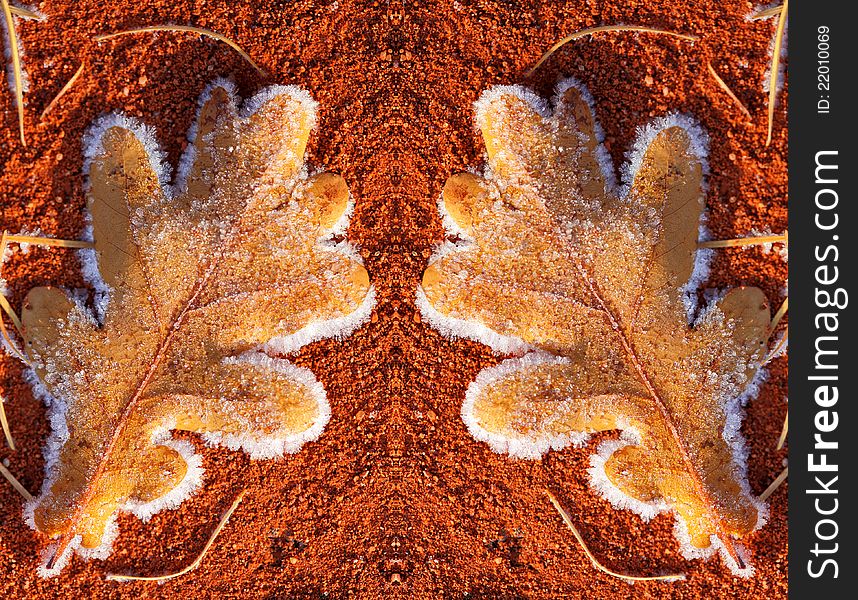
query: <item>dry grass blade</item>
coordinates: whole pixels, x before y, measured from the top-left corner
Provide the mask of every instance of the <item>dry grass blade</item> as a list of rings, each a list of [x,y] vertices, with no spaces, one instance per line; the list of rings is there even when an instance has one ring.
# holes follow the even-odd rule
[[[787,437],[788,431],[788,411],[784,420],[783,427],[776,446],[776,450],[781,450],[784,446]]]
[[[751,115],[749,111],[737,96],[732,91],[729,87],[713,68],[711,63],[707,63],[707,67],[710,74],[719,86],[734,102],[746,116],[749,119],[751,119]]]
[[[20,138],[23,145],[26,146],[26,142],[24,130],[23,76],[17,37],[12,10],[8,0],[0,0],[3,9],[9,41],[8,49],[12,64],[12,70],[16,103],[18,115]]]
[[[86,63],[82,63],[78,69],[65,85],[61,89],[58,93],[45,108],[40,115],[40,120],[42,120],[56,105],[63,96],[67,93],[80,77],[83,72]]]
[[[757,236],[753,237],[738,238],[723,240],[716,240],[702,241],[698,243],[698,248],[724,248],[748,246],[760,245],[772,243],[788,243],[788,233],[780,235]]]
[[[12,451],[16,450],[14,439],[11,434],[9,425],[5,411],[5,399],[0,396],[0,424],[2,427],[5,438],[9,447]]]
[[[16,354],[18,358],[28,364],[30,363],[19,349],[9,334],[1,313],[0,315],[0,335],[6,342],[11,350]],[[20,319],[3,294],[0,292],[0,307],[9,317],[15,327],[19,336],[22,328]],[[5,254],[6,249],[9,239],[8,233],[4,231],[0,236],[0,277],[2,277],[2,258]]]
[[[685,574],[677,574],[654,576],[634,576],[615,572],[602,565],[592,553],[589,549],[566,511],[564,510],[555,497],[550,491],[545,490],[552,504],[568,527],[572,532],[576,539],[595,568],[611,576],[631,582],[638,581],[673,581],[685,579]]]
[[[0,465],[0,472],[20,495],[28,501],[33,501],[33,496],[14,476],[1,462]]]
[[[246,491],[241,491],[233,503],[223,516],[209,538],[203,549],[196,559],[188,566],[177,572],[158,576],[142,576],[110,574],[106,575],[106,580],[111,581],[164,581],[184,575],[198,567],[201,563],[206,554],[225,525],[244,497]]]
[[[772,138],[775,103],[778,89],[777,88],[780,59],[785,24],[787,13],[788,0],[784,0],[778,21],[775,36],[772,57],[772,61],[769,85],[768,112],[768,129],[766,146],[770,145]]]
[[[0,314],[0,334],[13,352],[19,359],[29,365],[29,362],[24,354],[20,351],[15,343],[12,339]],[[20,320],[5,297],[0,293],[0,307],[9,316],[20,335],[21,324]]]
[[[751,16],[751,21],[765,19],[781,14],[783,10],[783,5],[779,5],[761,11]]]
[[[781,353],[788,343],[788,328],[785,327],[783,335],[778,341],[774,347],[763,361],[762,366],[767,364]]]
[[[604,32],[615,32],[626,31],[650,33],[666,35],[690,41],[695,41],[700,38],[692,35],[684,34],[653,28],[641,26],[609,25],[611,26],[601,26],[589,28],[575,32],[565,37],[553,45],[526,74],[526,78],[530,76],[549,58],[559,49],[567,43],[576,39],[597,33]]]
[[[92,242],[77,240],[70,240],[22,235],[6,235],[6,242],[24,243],[48,247],[79,248],[90,248],[94,247]]]
[[[22,18],[34,20],[44,20],[44,17],[40,14],[36,12],[26,8],[13,5],[10,5],[10,10],[13,15]]]
[[[772,319],[770,327],[772,334],[782,319],[786,314],[788,310],[788,297],[784,299],[784,300],[780,307]]]
[[[266,75],[265,70],[258,66],[248,54],[239,46],[234,42],[221,34],[210,30],[190,26],[172,25],[155,25],[136,28],[105,34],[98,35],[93,38],[95,41],[100,42],[122,36],[146,32],[188,32],[209,37],[222,42],[228,45],[247,61],[250,65],[262,75]]]
[[[767,500],[780,486],[787,479],[788,475],[788,468],[787,466],[759,497],[760,500],[763,501]]]

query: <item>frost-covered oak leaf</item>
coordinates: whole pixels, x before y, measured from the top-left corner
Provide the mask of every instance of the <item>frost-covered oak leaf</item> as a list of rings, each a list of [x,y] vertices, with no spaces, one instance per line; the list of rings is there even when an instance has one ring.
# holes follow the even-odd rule
[[[281,355],[319,338],[345,336],[368,316],[374,296],[366,272],[353,248],[341,240],[350,206],[348,189],[340,176],[324,173],[310,178],[304,165],[305,146],[316,119],[316,105],[306,92],[293,86],[267,88],[239,108],[231,83],[217,81],[201,98],[198,117],[174,185],[168,185],[167,167],[150,131],[123,116],[105,117],[95,125],[85,141],[88,209],[94,248],[81,258],[96,293],[93,311],[78,297],[50,287],[32,289],[25,300],[22,317],[26,351],[35,369],[34,384],[48,399],[54,433],[47,450],[47,476],[42,493],[28,508],[37,530],[60,542],[49,550],[44,575],[56,572],[77,546],[83,555],[107,556],[115,529],[116,511],[127,510],[145,519],[162,508],[175,506],[199,484],[200,462],[189,443],[170,439],[171,429],[203,433],[206,441],[243,449],[256,459],[291,453],[319,435],[330,416],[324,390],[311,371],[269,354]]]
[[[590,432],[621,429],[622,438],[604,443],[592,460],[592,484],[618,507],[632,508],[648,519],[664,509],[677,514],[676,531],[686,556],[706,556],[719,547],[734,570],[748,570],[733,541],[757,528],[765,508],[752,496],[746,480],[744,448],[740,434],[741,404],[762,361],[770,311],[760,289],[736,288],[696,316],[693,299],[706,267],[695,261],[704,201],[705,136],[690,120],[675,115],[643,130],[626,166],[623,185],[616,186],[586,90],[571,80],[559,86],[553,110],[534,94],[520,87],[496,87],[486,92],[476,104],[476,122],[485,140],[489,163],[485,177],[462,173],[448,179],[440,207],[453,240],[442,245],[427,267],[417,299],[425,318],[445,334],[474,338],[499,351],[518,355],[480,373],[468,390],[461,414],[472,434],[498,451],[529,459],[571,443],[582,443]]]

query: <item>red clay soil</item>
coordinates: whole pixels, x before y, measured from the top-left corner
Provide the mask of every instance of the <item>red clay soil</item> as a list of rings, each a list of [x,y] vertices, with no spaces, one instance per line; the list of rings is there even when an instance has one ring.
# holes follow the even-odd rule
[[[674,110],[693,115],[711,135],[708,208],[715,238],[744,236],[754,229],[786,229],[786,89],[781,93],[771,146],[766,147],[766,95],[763,90],[775,22],[745,19],[755,6],[743,0],[583,2],[460,0],[456,2],[332,1],[215,1],[45,0],[40,6],[48,20],[18,22],[31,87],[26,95],[27,148],[18,141],[14,98],[4,85],[0,94],[0,227],[12,231],[38,228],[50,236],[76,238],[82,229],[81,135],[98,114],[119,109],[152,125],[174,164],[183,149],[199,93],[217,76],[233,76],[245,97],[267,84],[292,83],[308,88],[320,104],[321,124],[311,140],[309,162],[344,175],[357,202],[348,237],[358,244],[380,298],[371,322],[343,342],[323,341],[302,349],[295,361],[313,370],[326,389],[334,416],[320,438],[284,460],[251,462],[243,453],[208,448],[191,435],[207,469],[203,489],[177,509],[157,514],[148,524],[123,514],[113,554],[106,562],[75,559],[57,579],[40,580],[35,573],[44,540],[23,523],[20,496],[0,480],[0,598],[346,598],[783,598],[787,587],[787,485],[772,495],[769,523],[745,540],[757,573],[750,580],[733,577],[719,559],[685,561],[672,534],[673,516],[661,515],[648,524],[632,513],[615,510],[589,488],[586,470],[599,435],[587,448],[554,451],[537,461],[513,460],[472,439],[459,416],[465,390],[479,370],[502,360],[478,343],[448,340],[420,321],[413,296],[433,247],[444,238],[435,202],[448,175],[482,164],[484,147],[472,124],[472,102],[491,84],[525,83],[546,96],[561,77],[574,75],[591,89],[615,164],[620,164],[640,125]],[[43,476],[42,447],[49,430],[43,407],[22,379],[22,365],[11,357],[1,356],[0,389],[19,450],[0,449],[0,458],[30,491],[39,491]],[[786,409],[786,360],[775,359],[760,396],[749,404],[743,430],[750,444],[749,477],[752,490],[760,494],[783,469],[786,450],[774,450]],[[781,304],[788,268],[775,254],[753,249],[719,251],[709,286],[759,285],[775,308]],[[83,286],[78,261],[68,250],[35,250],[14,256],[3,268],[14,307],[37,285]],[[196,25],[221,32],[237,42],[270,73],[262,77],[226,45],[190,34],[143,34],[95,44],[92,35],[138,26],[167,23]],[[544,495],[550,488],[565,505],[597,558],[615,570],[639,574],[685,571],[686,581],[629,584],[596,571]],[[557,38],[586,27],[620,23],[645,25],[698,35],[696,43],[651,34],[607,33],[570,43],[528,79],[524,73]],[[166,584],[106,582],[105,573],[157,574],[177,570],[195,559],[223,511],[242,489],[246,497],[198,569]],[[752,113],[749,120],[709,76],[708,60]],[[43,120],[38,115],[84,61],[83,76]]]

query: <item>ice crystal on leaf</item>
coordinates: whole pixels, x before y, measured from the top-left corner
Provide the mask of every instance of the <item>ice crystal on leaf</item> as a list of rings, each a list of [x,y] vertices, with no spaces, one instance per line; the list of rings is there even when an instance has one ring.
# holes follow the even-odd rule
[[[769,308],[760,289],[736,288],[705,309],[689,324],[687,301],[689,285],[695,285],[698,232],[704,207],[705,136],[690,119],[674,115],[642,130],[619,185],[615,184],[586,91],[573,81],[560,84],[553,110],[527,89],[502,86],[488,90],[476,104],[476,122],[484,138],[489,161],[486,177],[467,174],[453,175],[444,187],[441,209],[456,242],[443,245],[426,270],[417,298],[425,319],[447,333],[484,341],[497,350],[525,352],[482,372],[468,390],[461,414],[473,435],[497,451],[528,459],[585,439],[590,432],[623,429],[623,441],[604,445],[594,467],[593,485],[617,506],[636,510],[648,518],[667,508],[676,514],[686,556],[701,556],[720,548],[735,572],[749,572],[733,540],[755,530],[765,508],[751,496],[744,474],[743,442],[738,431],[742,396],[759,368],[768,334]]]
[[[118,509],[144,517],[177,504],[200,483],[201,465],[188,443],[171,440],[169,430],[201,432],[208,441],[246,450],[258,458],[293,452],[320,434],[330,415],[323,387],[309,370],[264,353],[273,340],[293,350],[314,339],[345,336],[368,316],[373,297],[366,271],[349,245],[330,236],[342,234],[350,197],[343,179],[327,172],[309,178],[304,165],[304,150],[315,121],[315,102],[297,87],[271,87],[239,107],[230,83],[218,82],[203,95],[192,139],[175,184],[170,187],[161,152],[148,129],[120,116],[104,117],[85,140],[88,207],[94,251],[84,251],[84,269],[96,292],[94,311],[58,288],[34,288],[26,298],[22,314],[25,348],[35,370],[34,386],[49,401],[54,434],[47,447],[47,477],[41,496],[27,509],[36,528],[60,543],[50,552],[44,575],[57,571],[78,544],[82,555],[105,556]]]

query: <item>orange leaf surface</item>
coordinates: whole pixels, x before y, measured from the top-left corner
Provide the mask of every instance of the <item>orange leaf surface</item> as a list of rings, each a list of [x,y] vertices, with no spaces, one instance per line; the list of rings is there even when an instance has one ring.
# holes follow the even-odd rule
[[[239,107],[231,83],[218,82],[205,92],[174,186],[169,185],[162,157],[149,130],[122,116],[109,116],[96,123],[86,141],[87,200],[94,250],[81,250],[85,273],[95,288],[94,307],[57,288],[35,288],[28,294],[22,312],[25,349],[35,368],[34,386],[48,399],[54,433],[47,450],[47,476],[42,493],[28,508],[37,530],[60,542],[49,551],[44,575],[55,574],[77,546],[83,555],[108,555],[117,511],[125,509],[145,519],[161,509],[176,506],[200,484],[201,460],[188,442],[171,440],[170,430],[200,432],[208,442],[246,450],[253,458],[267,458],[298,451],[302,444],[319,436],[330,415],[324,389],[311,371],[280,357],[315,339],[345,336],[369,316],[374,296],[367,274],[353,248],[341,240],[350,206],[348,189],[341,177],[327,173],[309,178],[304,162],[305,147],[316,120],[314,101],[298,87],[269,87]]]
[[[697,286],[707,270],[696,261],[698,233],[704,205],[705,135],[687,118],[672,116],[643,130],[626,166],[623,185],[617,185],[585,90],[572,80],[560,84],[553,107],[521,87],[500,86],[487,91],[476,104],[476,122],[484,138],[488,156],[487,175],[455,174],[445,186],[441,205],[445,224],[455,239],[442,245],[425,272],[417,300],[425,319],[448,335],[469,337],[518,355],[480,373],[467,392],[462,415],[472,434],[498,451],[532,459],[571,443],[583,443],[590,432],[622,429],[622,438],[604,443],[592,460],[592,484],[617,506],[635,510],[647,519],[666,509],[677,514],[677,533],[686,557],[707,555],[719,547],[736,572],[750,572],[733,540],[757,528],[765,508],[751,494],[745,479],[740,404],[761,363],[768,334],[769,308],[760,289],[736,288],[700,312],[695,307]]]

